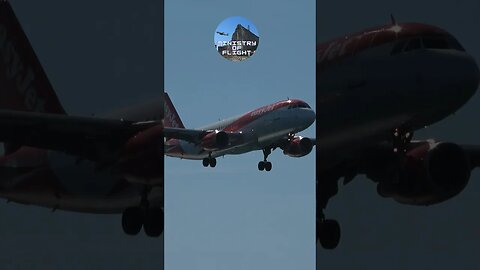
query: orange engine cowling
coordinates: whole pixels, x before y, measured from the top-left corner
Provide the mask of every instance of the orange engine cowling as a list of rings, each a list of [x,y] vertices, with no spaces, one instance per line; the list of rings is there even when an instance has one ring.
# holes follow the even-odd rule
[[[287,142],[282,148],[284,154],[289,156],[292,157],[302,157],[309,154],[312,151],[313,145],[312,139],[300,136],[295,136]]]
[[[229,137],[227,133],[223,131],[221,131],[215,130],[210,132],[204,136],[201,140],[200,144],[205,150],[212,151],[222,149],[229,145]]]
[[[426,142],[409,151],[403,161],[397,174],[386,181],[379,181],[377,188],[379,194],[384,197],[391,197],[401,203],[415,205],[428,205],[442,202],[453,197],[461,192],[466,186],[470,177],[470,160],[462,148],[456,144],[445,142]]]

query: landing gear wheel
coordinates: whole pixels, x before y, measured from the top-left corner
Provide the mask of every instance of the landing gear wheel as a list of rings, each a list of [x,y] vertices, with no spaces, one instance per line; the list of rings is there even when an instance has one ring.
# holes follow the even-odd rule
[[[263,148],[264,160],[259,162],[258,165],[258,169],[261,171],[266,170],[264,171],[269,171],[272,169],[272,165],[270,161],[269,163],[267,160],[269,154],[271,154],[271,148],[265,148],[264,150]]]
[[[202,161],[202,163],[204,167],[208,167],[208,166],[212,167],[212,168],[216,166],[217,162],[216,163],[216,159],[211,157],[211,152],[210,152],[208,157],[204,158]]]
[[[317,237],[321,244],[323,248],[328,249],[335,249],[339,243],[341,234],[340,229],[339,223],[335,220],[333,220],[325,219],[325,220],[317,222]]]
[[[211,158],[210,161],[210,165],[213,169],[215,167],[217,163],[215,158]]]
[[[161,235],[163,231],[164,227],[164,214],[161,208],[151,208],[146,211],[144,226],[144,232],[145,232],[147,236],[153,237],[157,237]]]
[[[125,210],[122,215],[122,227],[125,233],[129,235],[137,235],[140,231],[142,227],[143,223],[143,215],[142,211],[140,207],[130,207]]]
[[[208,167],[210,163],[209,159],[208,158],[204,158],[202,162],[202,163],[204,167]]]
[[[272,163],[270,162],[265,162],[265,170],[267,171],[271,171],[272,167]]]
[[[265,163],[262,161],[261,160],[258,164],[258,168],[261,172],[262,171],[265,169]]]

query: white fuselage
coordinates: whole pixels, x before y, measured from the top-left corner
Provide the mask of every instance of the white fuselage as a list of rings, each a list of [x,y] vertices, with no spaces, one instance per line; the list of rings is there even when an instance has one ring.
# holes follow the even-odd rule
[[[320,169],[325,169],[363,152],[374,144],[392,139],[394,128],[404,128],[414,131],[435,123],[452,114],[464,105],[473,95],[478,88],[479,72],[475,60],[465,51],[453,48],[435,49],[420,45],[413,49],[408,49],[409,42],[429,39],[429,34],[425,38],[418,36],[398,39],[357,52],[353,55],[342,58],[317,71],[317,117],[321,127],[317,128],[317,157],[321,158]],[[406,43],[403,50],[397,52],[393,50],[402,42]],[[444,40],[451,40],[447,35]]]

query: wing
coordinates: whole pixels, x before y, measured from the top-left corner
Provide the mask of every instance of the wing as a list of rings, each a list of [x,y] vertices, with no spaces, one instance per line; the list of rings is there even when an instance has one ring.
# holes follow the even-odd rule
[[[164,129],[165,137],[169,139],[171,138],[175,139],[184,140],[193,143],[199,143],[200,141],[208,132],[203,130],[188,129],[180,128],[165,127]]]
[[[137,122],[120,120],[102,119],[91,117],[81,117],[42,113],[35,113],[4,110],[0,110],[0,141],[8,142],[19,146],[23,145],[60,151],[93,160],[103,159],[106,156],[118,154],[123,148],[128,140],[139,133],[160,125],[162,124],[156,121],[142,122]],[[163,137],[162,134],[157,137]]]
[[[200,145],[206,150],[222,150],[227,149],[232,147],[236,147],[243,144],[248,140],[248,136],[243,134],[239,132],[228,132],[216,130],[201,130],[191,129],[177,128],[166,127],[164,130],[165,137],[168,139],[177,139],[187,141],[195,144]]]

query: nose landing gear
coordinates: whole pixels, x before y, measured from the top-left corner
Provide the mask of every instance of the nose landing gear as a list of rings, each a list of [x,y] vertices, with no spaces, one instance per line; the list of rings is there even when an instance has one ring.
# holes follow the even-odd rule
[[[328,203],[329,199],[336,195],[338,191],[338,186],[337,182],[340,175],[332,174],[323,174],[317,176],[316,191],[317,208],[316,231],[316,239],[324,249],[335,249],[338,245],[340,241],[341,235],[341,231],[339,223],[335,220],[331,219],[326,219],[324,214],[324,210]]]
[[[318,220],[316,224],[317,238],[323,248],[328,249],[335,249],[338,245],[340,240],[341,232],[339,223],[335,220],[322,218],[322,220]]]

